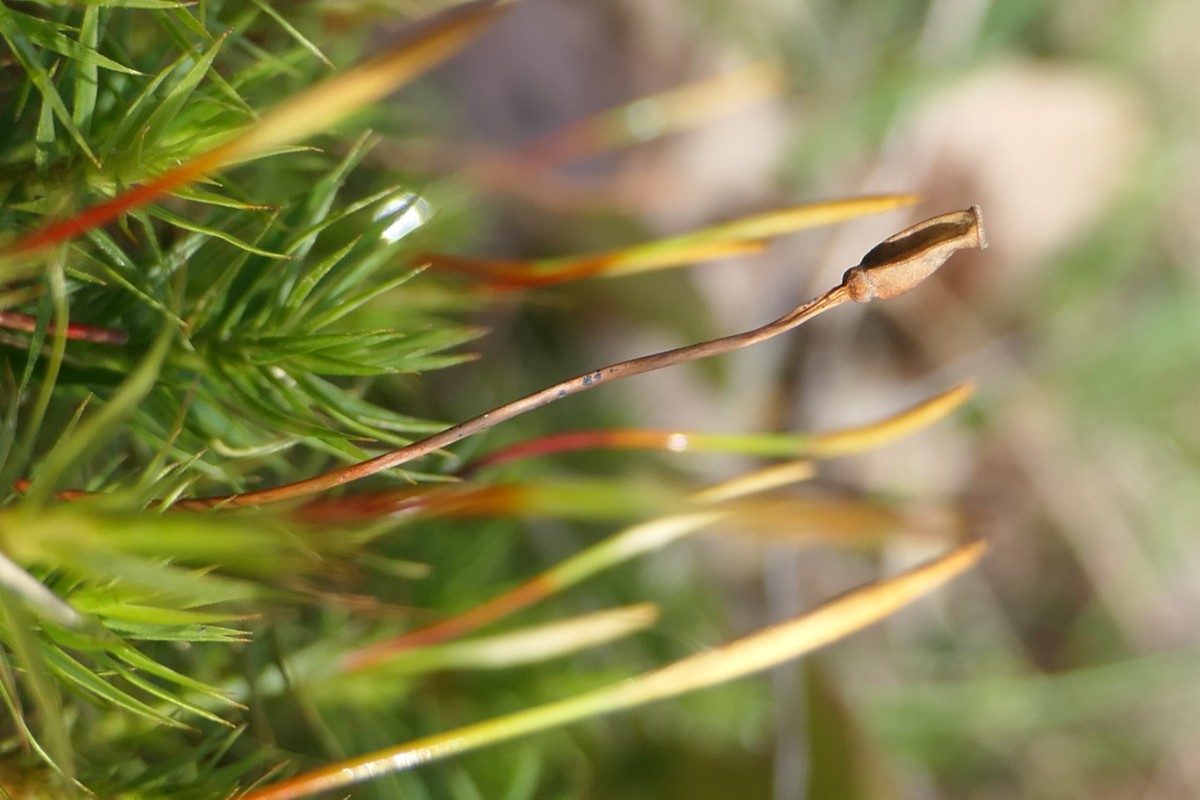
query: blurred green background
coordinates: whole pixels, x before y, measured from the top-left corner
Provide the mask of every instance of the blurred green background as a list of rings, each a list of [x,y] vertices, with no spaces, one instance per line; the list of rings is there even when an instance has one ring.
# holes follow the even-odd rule
[[[667,233],[790,202],[879,191],[916,191],[926,199],[917,209],[776,242],[765,255],[698,267],[689,272],[529,294],[524,312],[496,314],[479,385],[512,392],[562,374],[566,364],[596,363],[757,324],[836,281],[874,242],[916,219],[975,203],[984,207],[992,248],[956,259],[935,282],[895,303],[830,315],[791,338],[708,366],[651,376],[542,412],[548,428],[621,420],[715,429],[828,428],[874,418],[967,377],[979,382],[978,399],[953,421],[867,456],[844,460],[822,471],[822,485],[843,491],[961,505],[993,547],[984,569],[911,612],[768,678],[599,724],[619,730],[589,797],[1020,797],[1175,798],[1197,793],[1197,561],[1199,349],[1195,210],[1200,194],[1199,6],[1192,2],[813,2],[580,4],[527,2],[439,75],[464,137],[496,148],[517,148],[588,114],[763,61],[781,68],[781,86],[769,99],[750,97],[683,131],[617,148],[594,147],[555,172],[558,203],[481,183],[498,212],[475,252],[551,255],[625,243],[646,232]],[[874,557],[716,538],[647,565],[646,573],[701,570],[730,633],[796,613],[830,594],[930,552],[927,543],[896,541]],[[628,108],[625,136],[634,141],[656,111],[652,102]],[[615,469],[645,469],[645,458],[613,461]]]

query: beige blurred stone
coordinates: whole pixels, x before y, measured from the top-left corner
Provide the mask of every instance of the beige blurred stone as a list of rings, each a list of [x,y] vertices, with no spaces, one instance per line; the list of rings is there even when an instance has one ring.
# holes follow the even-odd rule
[[[1116,77],[1087,68],[1030,62],[1008,62],[977,72],[935,94],[917,107],[901,135],[903,156],[913,169],[914,186],[927,187],[932,204],[952,208],[969,201],[983,206],[993,247],[986,256],[994,268],[978,276],[985,280],[1000,278],[1008,283],[1069,246],[1095,224],[1136,167],[1136,158],[1146,137],[1146,112],[1131,86]]]

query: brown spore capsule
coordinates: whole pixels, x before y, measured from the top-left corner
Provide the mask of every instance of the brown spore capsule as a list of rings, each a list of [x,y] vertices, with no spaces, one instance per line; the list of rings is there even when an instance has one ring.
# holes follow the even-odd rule
[[[952,254],[962,249],[983,249],[988,246],[980,207],[972,206],[967,209],[937,216],[919,223],[883,241],[864,256],[859,265],[848,270],[843,277],[843,286],[852,300],[861,303],[896,297],[914,288],[936,271]]]

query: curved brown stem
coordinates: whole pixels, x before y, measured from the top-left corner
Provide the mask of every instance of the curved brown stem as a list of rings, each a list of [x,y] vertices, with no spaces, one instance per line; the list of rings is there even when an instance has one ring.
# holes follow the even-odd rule
[[[120,329],[89,325],[81,323],[67,323],[64,336],[69,339],[116,345],[125,344],[128,340],[127,332]],[[0,327],[32,333],[37,329],[37,318],[24,313],[7,310],[0,310]],[[45,331],[52,335],[56,330],[52,322]]]
[[[926,279],[959,249],[987,247],[981,215],[978,206],[928,219],[889,238],[868,253],[859,265],[847,271],[841,284],[771,322],[752,330],[612,364],[574,377],[494,409],[424,439],[372,459],[289,484],[241,494],[179,500],[173,507],[188,510],[256,505],[282,501],[323,491],[366,477],[429,454],[520,415],[566,397],[618,379],[630,377],[751,346],[792,329],[814,317],[849,300],[862,303],[877,299],[888,299],[908,291]]]
[[[217,506],[232,507],[273,503],[327,490],[372,475],[434,452],[515,417],[569,396],[609,382],[646,373],[751,346],[790,330],[821,313],[850,299],[844,287],[840,285],[767,324],[752,330],[616,363],[581,374],[499,407],[426,438],[372,459],[299,481],[267,489],[240,494],[179,500],[173,507],[190,510],[201,510]]]

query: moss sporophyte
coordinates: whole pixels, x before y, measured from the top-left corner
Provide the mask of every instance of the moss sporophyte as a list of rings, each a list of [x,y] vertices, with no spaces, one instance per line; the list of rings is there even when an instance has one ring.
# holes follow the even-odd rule
[[[330,58],[308,38],[337,28],[328,4],[298,4],[287,19],[265,1],[105,3],[0,6],[0,36],[11,50],[12,103],[0,103],[4,241],[0,246],[0,393],[0,482],[8,492],[0,509],[0,699],[11,714],[0,764],[0,794],[20,796],[13,786],[141,799],[175,792],[272,800],[308,796],[547,728],[677,695],[765,669],[869,625],[969,568],[984,549],[954,524],[933,531],[948,554],[850,592],[808,614],[608,686],[603,676],[564,699],[435,734],[283,779],[276,767],[301,752],[311,763],[380,746],[340,727],[380,709],[416,714],[388,730],[387,743],[476,709],[464,701],[445,717],[412,699],[412,687],[437,669],[481,670],[538,662],[614,641],[653,625],[658,608],[647,602],[477,635],[611,568],[727,522],[774,527],[809,541],[873,541],[923,525],[902,508],[783,494],[816,474],[815,461],[864,451],[935,423],[965,402],[971,390],[963,385],[879,421],[827,433],[724,433],[626,428],[529,435],[481,456],[454,445],[550,403],[623,379],[749,347],[786,332],[847,301],[887,300],[914,289],[959,250],[987,246],[981,214],[975,207],[930,218],[879,243],[829,291],[749,330],[593,368],[449,427],[397,411],[407,394],[386,381],[470,360],[456,348],[483,333],[442,311],[483,306],[486,297],[574,280],[606,279],[760,251],[772,237],[914,204],[912,194],[852,197],[773,210],[618,249],[535,260],[501,260],[423,251],[439,222],[438,182],[361,166],[384,136],[363,132],[347,143],[329,132],[355,112],[383,114],[379,100],[463,47],[512,4],[479,0],[434,16],[376,57],[331,75],[331,64],[356,60],[361,42]],[[499,467],[561,453],[602,448],[733,454],[776,461],[706,486],[644,486],[641,477],[565,479],[553,470],[514,479]],[[623,519],[622,530],[527,575],[498,574],[519,531],[503,542],[445,529],[473,516],[499,522],[538,515],[595,522]],[[778,91],[776,71],[752,70],[638,104],[637,139],[690,125],[706,102],[730,102],[751,79],[755,92]],[[553,162],[575,153],[549,139],[529,148]],[[426,306],[408,283],[424,273],[440,294]],[[407,469],[412,461],[435,454],[444,459],[421,474]],[[334,4],[368,14],[369,3]]]

